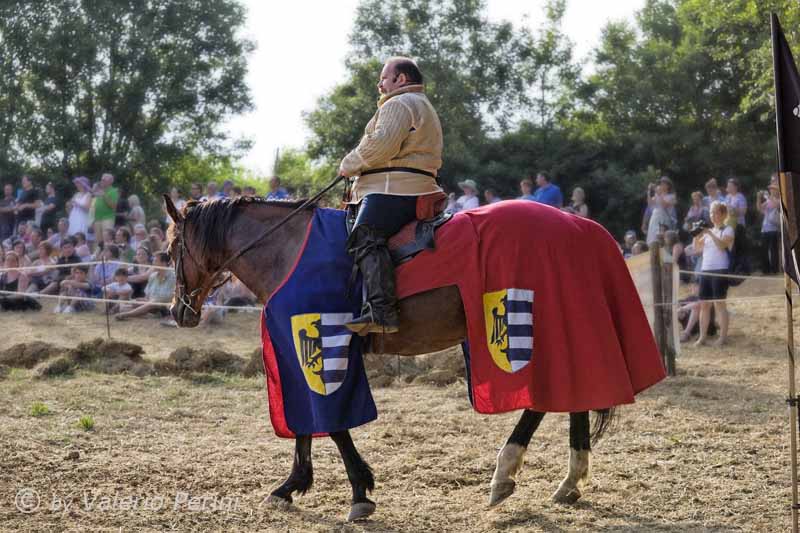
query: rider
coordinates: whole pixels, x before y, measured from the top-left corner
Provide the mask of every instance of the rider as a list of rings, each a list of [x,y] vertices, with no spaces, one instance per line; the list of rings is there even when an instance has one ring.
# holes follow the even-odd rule
[[[436,176],[442,162],[443,137],[439,118],[424,92],[422,75],[414,60],[402,57],[394,57],[387,60],[380,74],[378,109],[367,125],[359,145],[342,160],[339,171],[342,176],[354,177],[349,202],[358,215],[346,246],[363,276],[366,299],[360,317],[347,324],[348,328],[362,336],[371,333],[393,333],[398,331],[399,322],[393,265],[386,241],[410,221],[432,217],[442,211],[447,197],[437,183]]]

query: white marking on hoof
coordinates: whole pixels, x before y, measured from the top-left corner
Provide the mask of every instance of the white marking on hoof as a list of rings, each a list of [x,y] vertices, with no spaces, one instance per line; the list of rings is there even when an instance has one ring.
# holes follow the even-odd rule
[[[273,494],[271,494],[266,498],[265,502],[270,506],[279,509],[287,509],[293,504],[289,500]]]
[[[571,448],[568,471],[567,475],[551,498],[555,503],[572,504],[582,497],[579,488],[580,484],[588,482],[590,474],[590,450],[575,450]]]
[[[373,514],[376,508],[376,504],[372,502],[360,502],[352,505],[350,512],[346,521],[350,522],[366,518]]]
[[[489,506],[492,507],[497,505],[513,494],[516,485],[515,478],[523,465],[526,448],[516,443],[508,443],[502,448],[498,454],[496,468],[491,483],[491,490]]]

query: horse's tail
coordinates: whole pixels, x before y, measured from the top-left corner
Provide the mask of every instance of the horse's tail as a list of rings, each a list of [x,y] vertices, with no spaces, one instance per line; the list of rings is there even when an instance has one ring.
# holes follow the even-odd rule
[[[595,416],[593,425],[590,434],[591,443],[594,444],[600,440],[606,431],[610,429],[617,419],[616,407],[595,411]]]

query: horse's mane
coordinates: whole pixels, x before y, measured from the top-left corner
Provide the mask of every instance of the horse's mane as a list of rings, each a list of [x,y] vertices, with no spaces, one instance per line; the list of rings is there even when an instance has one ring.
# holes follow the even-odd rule
[[[219,260],[226,241],[226,235],[228,230],[242,211],[240,207],[254,204],[267,207],[271,206],[292,209],[296,209],[306,202],[306,199],[294,200],[268,200],[258,197],[240,197],[236,199],[223,198],[200,202],[192,200],[185,205],[182,211],[184,223],[193,225],[193,242],[201,251],[203,257]],[[167,232],[171,243],[177,236],[177,226],[173,223]],[[308,205],[306,209],[314,209],[317,205],[313,203]]]

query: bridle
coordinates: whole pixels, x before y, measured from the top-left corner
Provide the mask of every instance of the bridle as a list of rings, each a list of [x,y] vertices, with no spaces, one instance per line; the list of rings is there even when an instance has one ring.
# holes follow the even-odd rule
[[[191,304],[192,299],[206,291],[210,292],[217,289],[229,281],[232,276],[230,272],[222,282],[214,284],[215,280],[235,261],[251,250],[254,246],[281,227],[297,214],[309,206],[315,203],[326,193],[343,180],[346,176],[339,175],[323,189],[313,197],[307,200],[284,217],[278,222],[263,232],[222,263],[208,278],[211,282],[207,282],[190,292],[186,292],[184,265],[184,255],[188,256],[195,265],[204,273],[208,273],[208,269],[196,259],[185,245],[186,239],[186,219],[180,222],[181,226],[179,234],[178,251],[176,255],[176,285],[179,295],[177,300],[194,314],[199,316],[199,312]],[[179,221],[174,221],[177,225]],[[198,305],[199,309],[203,305]]]

